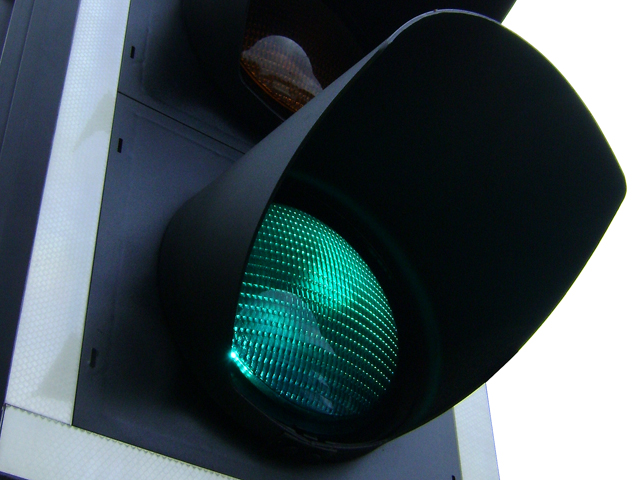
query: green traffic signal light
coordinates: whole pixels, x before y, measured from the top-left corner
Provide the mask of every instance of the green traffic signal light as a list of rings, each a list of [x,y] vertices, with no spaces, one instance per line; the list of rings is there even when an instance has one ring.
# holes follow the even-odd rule
[[[313,217],[299,210],[272,203],[260,227],[244,273],[234,325],[234,334],[230,356],[245,377],[266,394],[310,413],[338,417],[358,416],[366,413],[387,390],[395,373],[398,350],[396,326],[388,302],[380,285],[370,269],[355,250],[333,230]]]

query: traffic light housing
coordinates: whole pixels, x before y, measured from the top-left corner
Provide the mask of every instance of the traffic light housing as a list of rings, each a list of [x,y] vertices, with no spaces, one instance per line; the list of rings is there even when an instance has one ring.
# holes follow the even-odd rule
[[[364,453],[431,420],[468,396],[508,361],[546,319],[573,282],[602,237],[625,194],[624,179],[613,154],[586,108],[564,78],[533,48],[494,21],[468,12],[441,11],[420,16],[407,24],[283,124],[177,212],[165,235],[160,264],[161,301],[187,358],[210,395],[248,428],[274,441],[284,434],[294,445],[326,458],[339,458]],[[282,204],[315,217],[347,240],[368,264],[388,298],[397,330],[397,369],[387,391],[371,411],[354,419],[340,420],[299,412],[291,401],[285,406],[248,384],[230,359],[235,327],[241,315],[240,290],[254,242],[269,209]],[[291,307],[300,301],[301,280],[276,291],[291,298],[277,300]],[[267,329],[251,341],[286,341],[286,336]],[[281,362],[282,369],[302,360],[288,356],[283,359],[265,358],[265,362]],[[319,319],[323,302],[302,296]],[[310,381],[302,391],[317,395],[318,386]],[[330,338],[331,321],[321,327],[323,337]],[[335,336],[330,344],[337,349],[341,341]],[[280,317],[300,315],[283,310]],[[320,295],[333,295],[332,286]]]

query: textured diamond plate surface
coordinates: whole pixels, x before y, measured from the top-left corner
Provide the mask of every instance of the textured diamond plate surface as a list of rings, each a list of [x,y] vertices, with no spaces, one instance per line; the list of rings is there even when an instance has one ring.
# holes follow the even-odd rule
[[[31,480],[75,480],[94,479],[179,480],[229,479],[229,477],[181,462],[43,417],[7,405],[5,409],[0,442],[0,471]]]
[[[7,403],[71,424],[86,306],[107,156],[128,10],[130,0],[83,0],[80,5],[49,165],[16,342],[7,395]]]
[[[485,384],[463,401],[454,407],[454,412],[460,457],[462,476],[464,480],[499,480],[499,474],[488,400],[486,385]]]

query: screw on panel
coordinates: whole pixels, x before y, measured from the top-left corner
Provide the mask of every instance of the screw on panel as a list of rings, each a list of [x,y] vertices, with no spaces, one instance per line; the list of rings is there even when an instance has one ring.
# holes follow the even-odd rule
[[[95,368],[98,352],[95,348],[92,348],[90,358],[89,364],[90,368]]]

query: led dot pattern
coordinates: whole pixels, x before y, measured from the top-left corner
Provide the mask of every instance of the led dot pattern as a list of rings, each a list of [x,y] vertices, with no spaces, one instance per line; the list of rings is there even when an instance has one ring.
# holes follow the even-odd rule
[[[389,387],[397,365],[398,345],[396,327],[389,304],[375,276],[356,251],[337,233],[315,218],[299,210],[287,206],[272,204],[258,232],[243,279],[234,326],[234,334],[230,357],[247,379],[263,392],[281,401],[309,412],[336,417],[356,416],[366,413]]]

